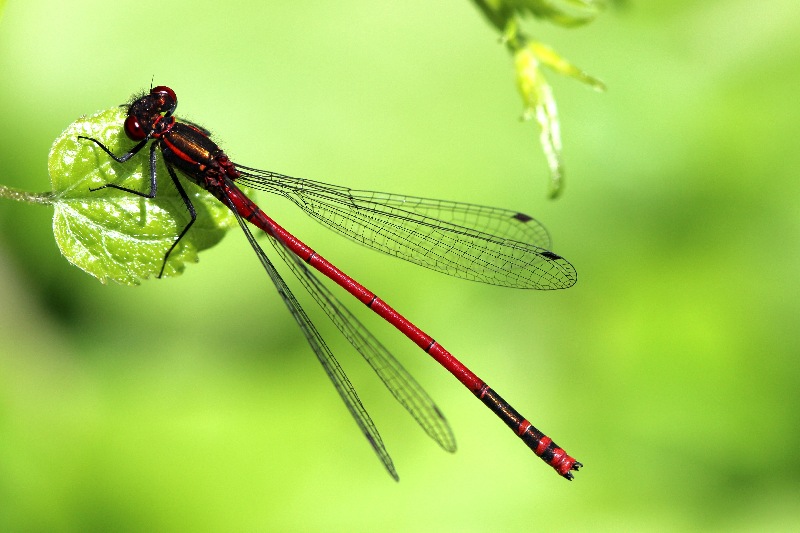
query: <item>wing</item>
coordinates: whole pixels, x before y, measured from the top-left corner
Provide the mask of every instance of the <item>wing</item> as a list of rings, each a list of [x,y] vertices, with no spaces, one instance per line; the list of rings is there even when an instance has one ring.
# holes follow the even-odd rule
[[[562,257],[548,250],[550,240],[545,228],[530,216],[514,211],[472,204],[350,189],[237,165],[241,173],[240,181],[250,187],[275,193],[287,198],[319,222],[355,241],[380,251],[456,277],[497,285],[519,288],[558,289],[570,287],[577,281],[577,275],[572,265]]]
[[[456,448],[454,436],[443,414],[424,390],[395,358],[369,331],[330,291],[306,266],[302,260],[271,238],[274,247],[304,286],[350,343],[365,359],[399,403],[407,410],[429,436],[448,452],[454,452]]]
[[[275,285],[281,297],[300,328],[331,381],[364,435],[389,473],[396,480],[400,480],[392,461],[372,420],[360,400],[354,388],[331,351],[305,312],[260,246],[244,221],[231,204],[228,204],[256,254]]]

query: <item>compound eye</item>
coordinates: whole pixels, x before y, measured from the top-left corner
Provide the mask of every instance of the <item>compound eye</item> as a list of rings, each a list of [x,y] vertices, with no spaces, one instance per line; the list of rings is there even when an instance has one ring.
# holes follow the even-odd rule
[[[146,133],[142,127],[139,121],[135,116],[129,115],[126,119],[124,125],[124,130],[126,134],[131,140],[138,141],[143,139],[146,137]]]
[[[170,107],[177,103],[177,98],[175,92],[170,88],[166,86],[158,86],[151,89],[151,95],[161,95],[163,96],[168,107]]]

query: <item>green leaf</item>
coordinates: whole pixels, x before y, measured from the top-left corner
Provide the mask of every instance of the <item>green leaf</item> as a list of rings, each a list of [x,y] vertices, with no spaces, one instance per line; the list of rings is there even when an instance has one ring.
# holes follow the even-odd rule
[[[94,143],[77,137],[81,135],[98,139],[117,155],[122,155],[135,144],[123,134],[123,124],[126,114],[125,107],[117,107],[75,121],[56,139],[50,151],[48,166],[52,187],[52,203],[54,207],[53,231],[62,254],[72,263],[104,283],[110,280],[124,285],[137,285],[143,280],[160,273],[165,254],[190,219],[187,209],[172,182],[159,154],[157,168],[158,186],[156,198],[148,199],[111,188],[90,191],[109,182],[146,193],[150,190],[149,151],[147,147],[124,164],[114,161]],[[170,255],[164,270],[165,278],[183,273],[186,261],[197,262],[197,252],[215,245],[236,222],[227,208],[207,192],[187,180],[181,181],[197,211],[197,221]]]
[[[540,126],[540,143],[547,160],[550,171],[550,198],[556,198],[562,190],[563,166],[561,154],[562,148],[559,122],[556,103],[550,86],[539,67],[539,61],[529,46],[517,51],[514,57],[518,89],[522,97],[525,107],[522,119],[529,120],[534,117]]]
[[[473,0],[492,24],[502,32],[502,41],[514,56],[517,86],[524,103],[523,120],[535,118],[540,128],[540,142],[550,170],[550,181],[549,194],[552,199],[558,197],[562,191],[564,175],[560,129],[556,103],[552,90],[540,67],[545,66],[560,74],[571,77],[589,85],[598,92],[606,90],[603,82],[593,77],[566,60],[551,48],[541,43],[529,40],[520,27],[522,17],[530,15],[565,26],[578,26],[592,21],[605,5],[606,0]]]
[[[555,51],[543,43],[535,42],[529,42],[529,46],[533,54],[545,65],[556,72],[573,78],[589,85],[596,91],[601,92],[606,90],[605,84],[600,80],[590,75],[562,57]]]
[[[541,43],[533,41],[516,50],[514,58],[518,89],[522,97],[524,105],[523,119],[528,120],[534,117],[540,126],[540,143],[547,160],[550,171],[550,197],[555,198],[561,193],[563,186],[563,166],[561,136],[556,102],[551,88],[540,67],[544,65],[559,73],[576,79],[589,85],[597,91],[605,91],[605,85],[599,80],[589,75],[557,54],[554,50]]]
[[[517,9],[521,11],[527,9],[535,16],[547,19],[554,23],[568,27],[579,26],[592,21],[604,7],[605,2],[601,0],[515,0],[510,3],[518,4]]]

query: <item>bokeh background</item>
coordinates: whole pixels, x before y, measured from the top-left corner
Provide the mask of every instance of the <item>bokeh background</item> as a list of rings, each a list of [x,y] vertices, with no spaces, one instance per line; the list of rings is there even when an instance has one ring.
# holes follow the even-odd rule
[[[0,183],[32,191],[48,190],[46,159],[51,142],[76,117],[116,105],[152,83],[170,85],[180,97],[180,115],[210,127],[234,159],[254,166],[345,185],[510,207],[531,213],[548,225],[555,249],[576,265],[580,280],[572,290],[547,293],[496,288],[453,279],[374,253],[328,233],[284,202],[261,194],[261,204],[288,227],[436,337],[586,466],[570,484],[553,473],[441,368],[380,320],[363,313],[364,320],[407,366],[445,411],[459,441],[455,456],[441,451],[423,434],[308,302],[377,423],[402,479],[389,479],[351,419],[242,236],[235,230],[180,277],[135,287],[103,286],[62,259],[52,238],[51,208],[0,201],[0,530],[290,531],[791,530],[800,525],[800,461],[798,454],[800,267],[798,92],[800,79],[800,7],[795,0],[629,1],[576,31],[532,22],[527,30],[609,85],[607,94],[597,94],[571,80],[550,76],[560,106],[568,181],[562,199],[546,200],[547,171],[533,125],[518,122],[521,106],[507,52],[470,1],[342,2],[73,1],[8,2],[0,22]]]

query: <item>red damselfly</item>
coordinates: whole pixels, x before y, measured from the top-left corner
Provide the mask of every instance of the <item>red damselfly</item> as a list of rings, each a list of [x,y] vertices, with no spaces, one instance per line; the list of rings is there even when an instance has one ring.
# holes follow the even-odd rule
[[[359,243],[449,275],[507,287],[542,289],[560,289],[572,286],[578,278],[570,262],[547,250],[550,242],[546,230],[530,216],[513,211],[477,205],[376,192],[359,191],[239,165],[231,161],[201,126],[174,117],[178,99],[171,88],[159,86],[129,101],[124,133],[137,144],[121,156],[115,155],[97,139],[87,137],[118,163],[125,163],[150,143],[150,191],[142,192],[109,182],[98,189],[111,188],[147,198],[155,198],[157,189],[156,158],[159,150],[170,176],[191,217],[166,253],[159,278],[170,254],[196,221],[196,211],[176,174],[175,168],[231,209],[256,254],[356,422],[392,477],[399,478],[376,428],[339,363],[246,224],[248,222],[267,233],[276,252],[339,329],[426,432],[446,450],[455,451],[453,433],[439,409],[405,369],[312,272],[309,266],[325,275],[395,327],[449,371],[522,439],[534,452],[566,479],[573,479],[571,471],[583,466],[536,428],[442,346],[375,295],[304,244],[268,216],[235,185],[234,181],[285,197],[321,223]]]

